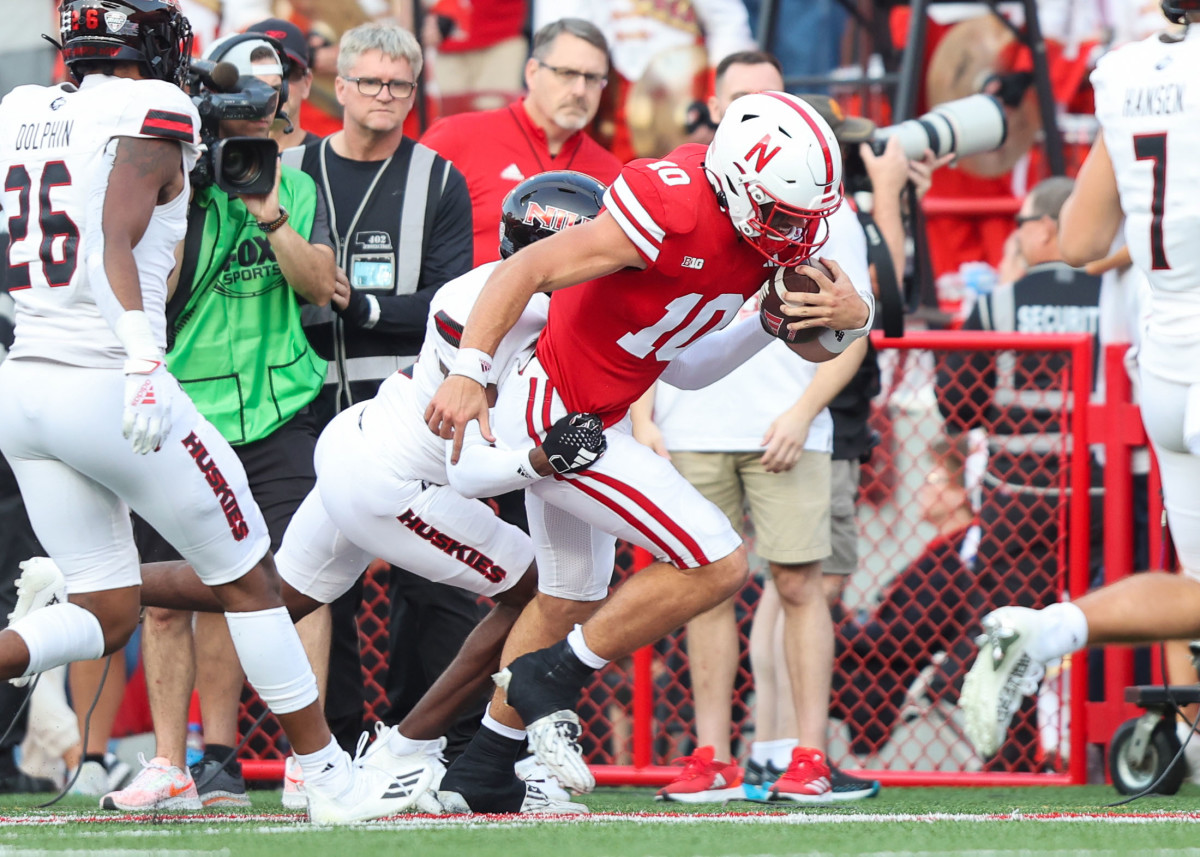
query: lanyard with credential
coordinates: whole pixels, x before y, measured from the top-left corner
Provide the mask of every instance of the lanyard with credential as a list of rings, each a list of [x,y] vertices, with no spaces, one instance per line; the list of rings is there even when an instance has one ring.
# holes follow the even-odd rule
[[[330,216],[330,230],[337,245],[337,266],[346,271],[346,250],[355,227],[368,204],[378,182],[389,166],[394,157],[394,153],[385,160],[375,174],[361,200],[346,230],[344,239],[338,229],[336,208],[330,184],[327,163],[327,151],[331,137],[326,137],[320,142],[319,155],[321,174]]]

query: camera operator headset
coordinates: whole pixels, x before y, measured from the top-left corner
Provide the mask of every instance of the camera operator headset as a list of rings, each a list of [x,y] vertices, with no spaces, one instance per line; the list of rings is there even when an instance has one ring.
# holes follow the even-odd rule
[[[335,265],[325,206],[313,179],[299,170],[278,166],[276,145],[266,137],[277,114],[287,75],[287,57],[275,41],[257,34],[241,34],[211,45],[206,60],[192,68],[192,97],[201,115],[208,170],[193,191],[177,286],[167,305],[168,366],[202,413],[235,448],[266,521],[276,550],[289,520],[316,480],[312,462],[318,430],[309,405],[323,387],[327,364],[309,345],[301,323],[301,303],[327,305],[334,291]],[[237,743],[236,714],[242,683],[220,624],[197,616],[197,678],[213,690],[203,695],[221,710],[203,712],[209,752],[195,775],[204,800],[206,788],[244,795],[244,784],[230,748]],[[161,711],[154,711],[157,739],[182,746],[186,724],[171,718],[172,710],[184,711],[191,686],[190,616],[170,611],[148,611],[145,633],[157,640],[146,648],[146,672],[160,688]],[[138,543],[145,561],[171,559],[173,552],[143,525],[138,527]],[[218,724],[229,724],[223,735]]]

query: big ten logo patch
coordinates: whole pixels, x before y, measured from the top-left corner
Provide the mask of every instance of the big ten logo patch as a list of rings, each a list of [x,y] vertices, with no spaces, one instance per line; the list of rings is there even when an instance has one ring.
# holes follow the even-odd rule
[[[239,298],[255,297],[285,286],[275,254],[266,235],[251,235],[239,242],[226,259],[217,278],[215,289],[219,294]]]

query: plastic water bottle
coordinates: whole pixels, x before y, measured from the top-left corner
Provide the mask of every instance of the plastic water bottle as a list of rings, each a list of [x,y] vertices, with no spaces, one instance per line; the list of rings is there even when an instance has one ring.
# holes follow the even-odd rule
[[[959,271],[962,281],[964,291],[977,297],[990,294],[997,283],[998,277],[996,272],[987,262],[965,262],[960,265]]]
[[[186,763],[189,767],[200,762],[204,754],[205,745],[201,725],[198,723],[189,722],[187,727],[186,746]]]

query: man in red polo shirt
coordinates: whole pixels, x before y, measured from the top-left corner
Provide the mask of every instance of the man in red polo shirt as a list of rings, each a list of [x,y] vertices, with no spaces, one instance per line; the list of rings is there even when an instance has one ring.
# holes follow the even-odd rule
[[[470,193],[474,222],[474,265],[497,261],[498,214],[503,198],[519,181],[547,170],[576,170],[609,185],[619,173],[622,163],[583,132],[596,113],[608,73],[607,43],[599,30],[587,21],[567,18],[547,24],[534,35],[532,56],[525,65],[525,80],[529,91],[525,98],[498,110],[455,115],[441,119],[430,128],[420,141],[454,163],[464,176]]]

